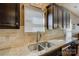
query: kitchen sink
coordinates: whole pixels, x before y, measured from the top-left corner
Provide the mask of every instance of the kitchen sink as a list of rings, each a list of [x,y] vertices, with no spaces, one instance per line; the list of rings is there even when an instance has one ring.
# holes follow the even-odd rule
[[[42,42],[38,43],[41,44],[39,45],[45,48],[47,47],[48,48],[52,47],[54,44],[49,42]]]
[[[32,44],[28,46],[29,50],[32,51],[40,51],[44,49],[43,47],[38,44]]]
[[[53,46],[55,44],[48,42],[39,42],[41,43],[32,44],[28,46],[29,50],[32,51],[41,51],[47,48],[49,48]]]

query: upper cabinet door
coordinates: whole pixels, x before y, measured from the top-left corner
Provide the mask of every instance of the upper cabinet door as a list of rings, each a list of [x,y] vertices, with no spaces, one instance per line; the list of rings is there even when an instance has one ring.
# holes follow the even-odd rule
[[[18,3],[0,3],[0,29],[19,29],[20,27],[20,4]]]
[[[47,18],[47,8],[44,13],[45,23],[45,29],[48,29],[48,25]]]
[[[48,30],[52,30],[54,27],[54,10],[53,5],[51,5],[47,7],[47,26]]]
[[[63,23],[63,11],[61,7],[58,7],[58,25],[59,23],[58,27],[62,29],[64,24]]]
[[[70,15],[68,11],[67,14],[67,28],[70,28]]]
[[[47,28],[51,30],[54,29],[61,28],[59,29],[69,28],[70,26],[70,13],[69,13],[67,9],[66,11],[66,9],[62,7],[57,5],[58,4],[51,4],[47,6]]]
[[[24,25],[25,32],[45,32],[44,21],[44,14],[42,10],[33,6],[29,5],[26,6],[25,4],[24,9],[24,14],[25,12],[24,21],[25,22]]]
[[[58,28],[58,9],[57,5],[52,6],[54,7],[54,29]]]
[[[67,29],[67,12],[64,8],[63,11],[63,21],[64,25],[63,23],[65,29],[66,27]]]
[[[64,28],[70,28],[70,16],[69,12],[65,9],[63,9],[63,19],[64,23],[63,21],[64,25]]]

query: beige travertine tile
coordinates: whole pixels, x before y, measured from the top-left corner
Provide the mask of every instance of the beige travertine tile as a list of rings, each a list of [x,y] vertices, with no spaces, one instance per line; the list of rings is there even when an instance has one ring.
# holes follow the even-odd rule
[[[24,30],[24,25],[23,27],[24,23],[24,16],[23,12],[24,14],[23,8],[23,4],[21,4],[20,7],[20,25],[23,25],[19,27],[21,28],[19,29],[0,29],[0,55],[20,55],[24,53],[22,52],[18,52],[22,50],[23,51],[27,50],[25,49],[27,48],[19,48],[24,46],[27,47],[25,46],[32,43],[36,43],[37,35],[37,33],[25,33]],[[50,39],[55,39],[59,38],[64,37],[64,35],[63,31],[59,29],[57,29],[50,31],[46,30],[46,32],[42,33],[40,34],[42,34],[41,41],[46,41]],[[25,54],[28,52],[24,52]],[[5,49],[8,48],[10,49]],[[17,48],[16,49],[16,47],[17,47]],[[5,50],[2,50],[3,49]]]
[[[25,33],[23,28],[25,27],[21,26],[20,28],[21,29],[16,31],[10,30],[12,31],[9,30],[7,31],[7,30],[2,33],[1,31],[0,34],[0,49],[3,49],[13,47],[11,48],[23,46],[28,44],[35,43],[37,38],[37,33]],[[49,34],[49,31],[44,33],[42,33],[42,36],[41,41],[46,41],[50,39],[54,39],[64,37],[63,34],[63,32],[61,30],[60,33],[59,30],[53,32],[52,30]],[[9,31],[10,34],[6,34],[8,33],[8,31]],[[59,32],[60,34],[58,34]],[[13,34],[13,32],[14,32],[14,33]],[[16,51],[15,50],[15,52],[16,52]]]

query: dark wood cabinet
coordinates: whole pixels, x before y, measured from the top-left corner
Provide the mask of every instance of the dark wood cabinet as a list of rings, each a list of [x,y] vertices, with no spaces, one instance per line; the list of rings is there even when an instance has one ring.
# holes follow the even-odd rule
[[[51,29],[64,28],[69,28],[70,26],[70,14],[68,10],[62,7],[57,5],[58,4],[51,4],[47,6],[47,17],[46,15],[47,19],[47,29]]]
[[[54,29],[54,8],[53,4],[49,4],[51,5],[47,6],[47,28],[50,30]]]
[[[20,4],[18,3],[0,3],[0,29],[19,29],[20,25]]]
[[[58,6],[54,4],[53,8],[54,6],[54,29],[58,28]]]
[[[67,12],[67,28],[70,28],[70,14],[71,13]]]
[[[71,51],[71,56],[73,56],[77,55],[78,51],[78,43],[76,42],[72,42],[71,45],[70,49]]]
[[[58,26],[59,28],[63,28],[64,27],[63,22],[63,11],[61,7],[59,5],[58,8]]]
[[[58,50],[51,51],[48,53],[46,53],[40,56],[62,56],[62,52],[61,48],[56,49]]]
[[[70,14],[68,10],[64,9],[63,10],[63,18],[64,28],[70,28]]]
[[[64,24],[63,28],[66,28],[67,26],[67,13],[65,9],[63,9],[63,26]]]
[[[78,45],[75,41],[73,42],[72,42],[63,47],[62,48],[62,56],[73,56],[77,55],[78,51]]]

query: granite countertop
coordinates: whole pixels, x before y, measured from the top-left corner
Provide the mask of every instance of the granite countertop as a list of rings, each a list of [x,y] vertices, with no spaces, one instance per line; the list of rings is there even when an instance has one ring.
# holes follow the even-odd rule
[[[10,55],[15,56],[13,55],[17,56],[15,55],[23,56],[21,55],[26,56],[37,56],[42,55],[51,51],[53,51],[64,45],[76,40],[78,39],[76,38],[72,38],[72,40],[66,40],[63,38],[59,39],[52,39],[47,42],[50,42],[54,44],[52,47],[44,49],[44,50],[37,52],[39,51],[33,51],[33,52],[28,49],[28,45],[25,45],[21,47],[12,48],[4,50],[2,50],[0,51],[0,55]]]
[[[57,40],[59,39],[51,40],[48,41],[55,44],[51,47],[46,49],[39,52],[33,52],[35,53],[32,52],[27,55],[31,56],[29,55],[36,56],[43,55],[44,54],[57,49],[60,47],[61,47],[73,41],[76,41],[78,39],[76,38],[72,38],[72,40],[64,40],[62,37],[61,39]]]

